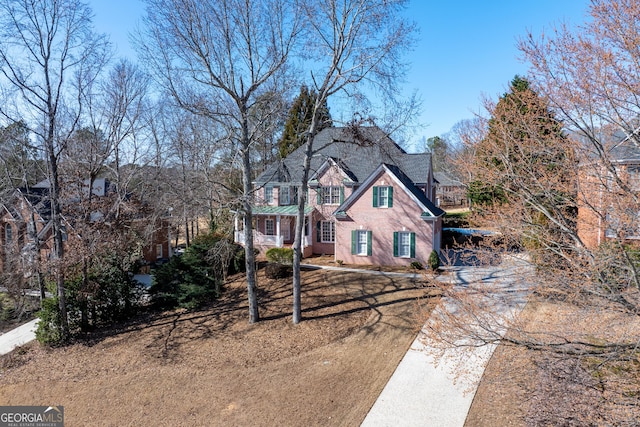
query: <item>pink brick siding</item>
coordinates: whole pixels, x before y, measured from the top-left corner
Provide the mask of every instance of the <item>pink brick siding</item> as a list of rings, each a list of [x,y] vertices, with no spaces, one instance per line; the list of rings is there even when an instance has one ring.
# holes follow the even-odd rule
[[[307,204],[315,208],[310,217],[311,237],[311,246],[305,248],[304,256],[315,254],[334,254],[335,258],[354,264],[391,265],[406,265],[415,260],[425,263],[433,248],[434,235],[438,247],[442,224],[441,218],[432,218],[428,220],[421,218],[422,210],[416,201],[389,175],[384,171],[375,179],[374,186],[394,186],[393,206],[389,208],[376,208],[372,207],[373,189],[369,187],[350,208],[347,213],[348,220],[335,220],[333,214],[343,201],[348,199],[358,187],[344,185],[351,180],[335,165],[331,165],[312,181],[308,193]],[[372,256],[351,255],[351,232],[357,229],[372,230]],[[394,257],[394,232],[415,232],[415,258]],[[335,242],[321,242],[321,221],[335,221]],[[322,196],[323,188],[342,188],[342,198],[325,204]],[[268,217],[274,221],[274,233],[276,229],[276,215],[256,215],[258,232],[265,234],[265,221]],[[284,241],[284,245],[288,246],[293,242],[295,217],[290,217],[290,239]],[[264,205],[265,191],[263,187],[257,193],[257,203]],[[273,186],[273,200],[269,205],[278,206],[278,187]],[[419,186],[431,197],[434,189],[430,184]],[[282,215],[281,234],[284,234],[284,217]]]
[[[422,213],[420,208],[416,203],[390,176],[383,172],[374,182],[373,186],[393,186],[393,203],[391,208],[373,207],[373,190],[371,185],[347,211],[347,219],[336,221],[336,250],[335,259],[352,264],[390,265],[406,265],[415,260],[425,263],[433,248],[434,231],[438,236],[441,230],[441,218],[426,221],[420,217]],[[406,258],[394,257],[393,233],[403,231],[415,233],[415,258]],[[351,255],[351,246],[352,230],[371,230],[372,244],[372,256]]]
[[[353,192],[353,188],[345,186],[343,181],[346,177],[336,165],[333,165],[318,176],[318,186],[309,190],[309,198],[308,203],[317,209],[313,217],[313,233],[312,250],[313,254],[334,254],[335,250],[335,243],[324,243],[318,240],[318,236],[319,228],[318,223],[322,221],[334,221],[333,214],[338,207],[340,203],[334,204],[318,204],[318,200],[322,200],[322,188],[331,187],[343,187],[343,199],[347,199]]]

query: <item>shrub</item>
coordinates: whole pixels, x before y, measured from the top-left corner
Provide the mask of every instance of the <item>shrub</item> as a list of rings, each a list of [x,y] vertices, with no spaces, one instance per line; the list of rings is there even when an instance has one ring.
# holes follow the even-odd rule
[[[78,274],[65,281],[65,292],[70,332],[78,328],[84,331],[94,327],[110,325],[114,323],[128,318],[135,314],[142,301],[143,289],[141,284],[134,280],[129,270],[138,270],[138,265],[131,265],[115,255],[96,259],[85,277]]]
[[[178,307],[193,309],[203,305],[219,296],[222,283],[214,274],[210,275],[205,261],[194,252],[188,249],[183,256],[173,258],[167,263],[155,270],[149,291],[154,307],[161,309],[170,309]]]
[[[92,327],[109,325],[135,315],[141,303],[143,291],[142,286],[134,280],[127,268],[137,269],[137,265],[132,266],[117,257],[98,258],[95,263],[86,272],[86,277],[79,273],[65,281],[65,295],[67,315],[69,330],[72,334],[79,330],[84,331]],[[46,345],[52,345],[59,344],[62,339],[61,328],[61,319],[58,303],[58,297],[45,299],[38,315],[40,320],[36,333],[36,337],[39,342]],[[57,295],[55,284],[51,284],[47,287],[52,294]]]
[[[58,302],[58,297],[48,298],[43,300],[41,309],[38,313],[39,321],[35,334],[37,341],[43,345],[53,345],[58,344],[62,341],[61,324],[61,319]]]
[[[0,321],[5,321],[10,319],[15,316],[15,311],[16,304],[8,295],[4,294],[0,294]]]
[[[428,262],[429,266],[432,271],[437,271],[440,266],[440,258],[438,252],[434,250],[431,251]]]
[[[278,263],[268,263],[265,268],[265,276],[270,279],[279,279],[289,277],[293,274],[292,266]]]
[[[171,309],[177,307],[189,309],[196,309],[219,297],[222,291],[222,286],[227,274],[232,274],[239,271],[244,271],[244,250],[223,236],[211,233],[206,235],[198,236],[180,257],[174,257],[167,263],[155,270],[151,287],[149,291],[154,306],[161,309]]]
[[[424,268],[421,262],[417,261],[414,261],[410,263],[410,268],[416,270],[421,270]]]
[[[270,248],[266,253],[266,257],[268,261],[275,263],[284,264],[293,264],[293,258],[294,252],[292,248]]]

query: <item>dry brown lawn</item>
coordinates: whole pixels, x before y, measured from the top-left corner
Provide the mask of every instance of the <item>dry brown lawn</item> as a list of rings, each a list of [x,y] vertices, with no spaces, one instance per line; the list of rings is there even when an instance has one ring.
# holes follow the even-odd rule
[[[466,427],[487,426],[565,425],[577,426],[596,425],[640,426],[640,360],[637,355],[628,360],[622,352],[618,361],[613,354],[597,358],[587,355],[581,358],[572,357],[550,351],[527,350],[523,347],[499,346],[488,363],[465,423]],[[534,302],[528,304],[522,314],[523,325],[529,330],[546,331],[556,331],[556,336],[575,337],[579,341],[608,342],[622,342],[627,339],[637,343],[640,320],[635,316],[620,312],[602,311],[594,307],[583,307],[560,302]]]
[[[223,297],[208,309],[196,312],[170,312],[157,315],[142,313],[136,321],[110,330],[92,334],[67,347],[49,350],[32,344],[0,359],[0,405],[64,405],[66,425],[71,426],[298,426],[359,425],[364,418],[413,340],[424,319],[424,311],[429,310],[438,298],[437,292],[425,283],[402,278],[357,273],[316,270],[303,272],[303,322],[295,327],[291,322],[291,280],[269,280],[259,273],[259,300],[262,322],[249,325],[245,283],[241,276],[228,283]]]

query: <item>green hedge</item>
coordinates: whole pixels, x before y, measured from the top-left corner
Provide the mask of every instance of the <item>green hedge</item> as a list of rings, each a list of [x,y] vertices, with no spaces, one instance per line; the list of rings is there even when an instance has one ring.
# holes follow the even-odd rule
[[[289,265],[293,263],[293,258],[294,252],[292,248],[270,248],[265,254],[268,261],[276,263],[285,264]]]

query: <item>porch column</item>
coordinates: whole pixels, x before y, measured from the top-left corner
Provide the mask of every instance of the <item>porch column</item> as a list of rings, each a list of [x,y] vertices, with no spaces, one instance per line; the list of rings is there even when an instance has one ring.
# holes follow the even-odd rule
[[[276,215],[276,241],[276,246],[278,247],[282,247],[281,236],[281,232],[280,228],[281,222],[281,217],[278,213],[278,215]]]
[[[311,224],[311,215],[307,215],[306,217],[305,215],[303,235],[302,247],[310,246],[310,242],[312,233],[312,230],[313,224]]]
[[[239,216],[237,212],[235,212],[234,215],[234,242],[237,243],[243,242],[244,241],[240,239],[239,226]]]

